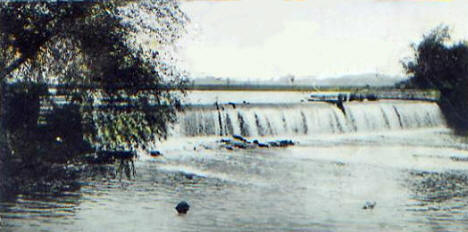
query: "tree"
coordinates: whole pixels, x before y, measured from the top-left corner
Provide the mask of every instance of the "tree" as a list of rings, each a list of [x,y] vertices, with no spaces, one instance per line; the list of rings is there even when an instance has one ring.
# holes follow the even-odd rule
[[[415,87],[426,89],[435,89],[440,91],[440,97],[439,104],[446,118],[449,125],[457,132],[464,133],[468,132],[468,47],[466,41],[450,42],[449,26],[439,26],[428,34],[424,35],[422,40],[418,45],[413,44],[414,57],[402,63],[407,74],[410,75],[409,84]]]
[[[113,148],[125,144],[141,144],[157,138],[164,138],[168,131],[168,125],[175,120],[175,113],[179,95],[174,89],[183,91],[184,81],[183,74],[174,64],[170,46],[179,38],[188,20],[175,0],[145,0],[141,1],[119,0],[97,1],[49,1],[7,2],[0,2],[0,83],[1,97],[5,92],[5,84],[15,82],[40,83],[58,87],[59,95],[63,95],[68,103],[78,106],[84,123],[82,128],[88,140],[92,143]],[[53,97],[47,101],[53,107],[59,107]],[[0,107],[0,118],[5,115],[4,107]],[[3,96],[0,105],[5,105]]]
[[[414,59],[403,64],[407,74],[413,75],[411,79],[412,84],[420,88],[425,88],[429,89],[434,88],[438,88],[448,80],[444,72],[447,68],[449,56],[447,46],[446,48],[446,43],[450,38],[448,26],[439,26],[430,32],[429,34],[423,35],[423,40],[418,45],[414,44],[411,45],[414,55]]]

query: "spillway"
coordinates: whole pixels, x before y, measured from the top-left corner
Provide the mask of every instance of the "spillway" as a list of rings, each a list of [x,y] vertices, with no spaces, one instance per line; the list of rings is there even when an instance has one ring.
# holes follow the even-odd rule
[[[436,103],[420,101],[374,101],[370,102],[350,102],[344,103],[341,109],[337,105],[323,102],[313,102],[289,104],[239,104],[209,105],[195,105],[189,106],[182,112],[178,114],[178,124],[174,127],[173,135],[182,137],[203,136],[211,136],[216,135],[223,136],[235,134],[246,136],[272,136],[295,135],[310,135],[322,133],[346,133],[391,130],[399,130],[445,126],[445,122],[442,113]]]

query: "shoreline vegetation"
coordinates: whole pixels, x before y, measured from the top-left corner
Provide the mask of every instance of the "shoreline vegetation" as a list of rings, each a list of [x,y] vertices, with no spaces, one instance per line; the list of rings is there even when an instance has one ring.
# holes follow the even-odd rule
[[[357,87],[345,86],[339,87],[284,85],[190,85],[180,70],[170,64],[171,56],[164,51],[164,46],[171,46],[180,36],[188,20],[175,0],[134,2],[113,0],[102,2],[0,2],[0,21],[9,23],[0,25],[0,149],[0,200],[22,193],[73,191],[80,188],[79,179],[85,176],[99,173],[116,177],[116,171],[130,178],[135,171],[133,166],[134,150],[145,146],[150,141],[166,139],[169,126],[176,121],[176,112],[181,110],[180,97],[186,91],[196,90],[269,91],[304,91],[349,92],[371,96],[380,92],[403,92],[408,94],[419,93],[437,99],[444,112],[451,112],[448,106],[455,102],[455,112],[468,117],[468,103],[458,104],[460,99],[468,100],[467,64],[458,74],[465,82],[458,83],[448,82],[444,79],[432,85],[423,85],[430,73],[418,68],[427,64],[419,45],[416,50],[416,62],[406,63],[407,73],[414,75],[409,81],[393,87]],[[450,47],[444,44],[445,38],[436,33],[429,42],[436,43],[436,52],[447,50],[468,64],[468,48],[463,44]],[[150,36],[160,42],[161,48],[144,48],[138,41],[137,33],[149,32]],[[164,30],[150,26],[160,20]],[[154,12],[153,16],[139,15],[141,8],[145,12]],[[58,94],[63,100],[54,99]],[[428,60],[434,59],[429,52]],[[429,43],[429,50],[435,47]]]
[[[468,41],[451,41],[450,28],[444,25],[440,25],[427,34],[423,35],[422,41],[417,44],[412,44],[413,57],[401,61],[404,69],[410,78],[400,84],[409,88],[415,88],[423,90],[434,89],[440,93],[440,97],[438,103],[445,117],[449,127],[453,129],[455,133],[465,136],[468,135]]]
[[[0,144],[0,200],[6,196],[18,193],[53,192],[75,186],[75,182],[94,163],[119,163],[126,166],[119,169],[126,172],[130,169],[129,157],[95,157],[96,151],[132,150],[152,141],[165,138],[170,124],[174,122],[180,96],[184,92],[185,76],[174,64],[171,48],[184,32],[189,19],[179,7],[178,0],[123,1],[122,0],[80,2],[74,1],[4,1],[0,3],[0,23],[0,36]],[[61,99],[54,99],[51,87],[55,84],[66,86],[66,91],[60,94]],[[148,46],[144,38],[158,41],[158,46]],[[172,90],[160,87],[170,85],[176,88]],[[96,104],[106,105],[106,108],[94,108]],[[141,86],[155,86],[150,90]],[[83,88],[79,86],[93,86],[93,88]]]

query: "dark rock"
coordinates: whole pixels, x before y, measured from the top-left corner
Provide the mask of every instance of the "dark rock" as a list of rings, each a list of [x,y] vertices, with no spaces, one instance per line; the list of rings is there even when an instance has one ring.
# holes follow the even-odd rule
[[[294,142],[291,140],[280,140],[279,142],[280,146],[284,147],[285,146],[294,145]]]
[[[260,147],[266,148],[271,147],[267,144],[263,143],[260,143],[256,144]]]
[[[249,143],[247,142],[249,141],[240,135],[239,135],[236,134],[232,135],[234,139],[240,140],[241,141],[245,143]]]
[[[345,166],[346,164],[344,162],[338,161],[333,163],[336,165],[339,166]]]
[[[236,108],[236,104],[232,102],[228,102],[229,106],[230,105],[235,109]]]
[[[366,202],[364,206],[361,208],[365,210],[368,209],[373,209],[375,207],[376,203],[375,201],[373,202]]]
[[[232,146],[242,149],[246,149],[247,147],[247,145],[243,143],[237,142],[235,142],[231,144],[234,145]]]
[[[276,141],[269,141],[268,144],[273,147],[279,147],[280,145],[280,143]]]
[[[190,207],[190,205],[185,201],[181,201],[180,204],[179,202],[175,208],[179,214],[186,214],[188,211]]]
[[[190,179],[188,180],[192,180],[196,175],[192,173],[184,173],[185,178]]]
[[[257,145],[259,147],[269,147],[269,145],[264,143],[259,142],[256,138],[254,141],[253,139],[253,144]]]
[[[228,144],[229,144],[233,141],[230,139],[224,139],[224,138],[220,140],[220,142]]]
[[[226,146],[224,147],[228,150],[233,150],[235,149],[231,146]]]
[[[154,157],[158,157],[162,156],[162,153],[159,151],[150,151],[150,156]]]
[[[291,145],[295,145],[293,141],[291,140],[281,140],[277,141],[269,141],[267,145],[269,145],[273,147],[286,147]]]

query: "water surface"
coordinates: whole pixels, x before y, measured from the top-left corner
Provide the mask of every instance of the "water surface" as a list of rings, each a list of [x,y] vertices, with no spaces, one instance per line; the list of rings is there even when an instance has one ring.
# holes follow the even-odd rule
[[[179,122],[172,130],[169,140],[148,145],[161,151],[165,157],[152,158],[140,149],[136,163],[137,175],[132,178],[97,175],[80,179],[81,187],[79,191],[56,194],[30,194],[0,200],[1,231],[257,231],[468,231],[468,145],[460,138],[454,137],[446,127],[443,116],[435,103],[416,101],[345,102],[341,108],[334,104],[306,102],[306,92],[262,92],[196,91],[190,93],[184,104],[192,105],[178,115]],[[261,148],[228,150],[218,141],[222,138],[231,138],[231,134],[241,134],[251,140],[258,139],[262,142],[278,139],[293,139],[297,145],[285,148]],[[174,208],[182,199],[190,203],[191,209],[186,216],[178,216]],[[376,202],[375,209],[362,209],[366,202]]]
[[[4,231],[458,231],[467,230],[468,174],[467,163],[460,158],[468,157],[464,145],[453,140],[448,130],[443,128],[406,131],[402,133],[389,132],[298,137],[301,143],[295,147],[229,151],[216,146],[217,137],[174,139],[163,144],[164,158],[143,157],[136,163],[138,175],[132,180],[106,178],[83,179],[81,191],[57,195],[29,196],[21,195],[14,201],[0,203],[0,213]],[[187,200],[192,207],[186,216],[178,216],[173,208],[180,200]],[[376,202],[376,207],[372,210],[361,209],[367,201]]]

